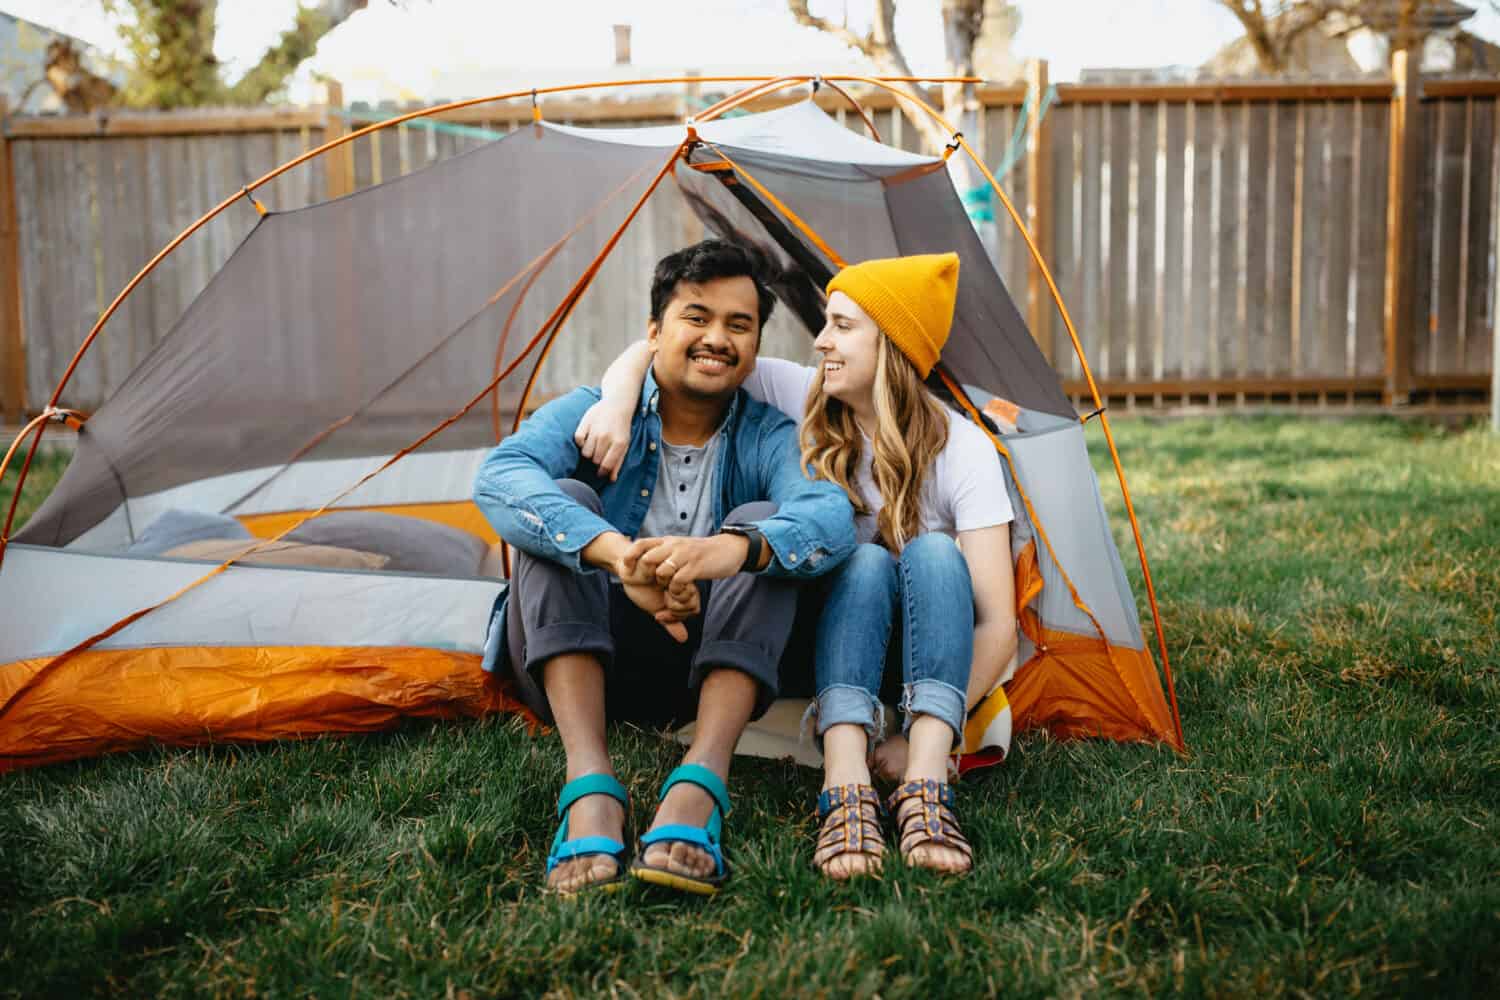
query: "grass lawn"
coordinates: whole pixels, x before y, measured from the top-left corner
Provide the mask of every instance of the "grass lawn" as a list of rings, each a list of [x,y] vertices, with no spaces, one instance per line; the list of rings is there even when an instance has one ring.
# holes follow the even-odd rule
[[[809,868],[817,775],[790,765],[747,761],[732,776],[737,807],[728,824],[732,884],[718,899],[696,903],[637,891],[563,902],[538,892],[563,765],[558,745],[505,718],[470,724],[414,724],[380,737],[132,754],[0,777],[0,994],[424,996],[497,994],[1006,996],[1363,994],[1492,995],[1500,986],[1500,661],[1500,438],[1385,420],[1120,420],[1117,434],[1154,566],[1190,752],[1023,736],[1007,766],[963,784],[959,810],[980,854],[976,875],[955,884],[901,870],[848,888],[824,884]],[[676,750],[652,734],[622,730],[614,741],[641,829]],[[1144,593],[1103,447],[1094,454],[1144,613]]]

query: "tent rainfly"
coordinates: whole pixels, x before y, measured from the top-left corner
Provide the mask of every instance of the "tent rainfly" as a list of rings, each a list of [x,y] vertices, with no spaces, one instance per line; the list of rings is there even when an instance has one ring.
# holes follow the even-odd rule
[[[1183,743],[1175,701],[1165,697],[1086,453],[1084,428],[970,225],[942,159],[903,152],[844,128],[809,100],[734,118],[723,114],[750,99],[817,81],[809,76],[762,80],[680,126],[585,129],[543,121],[399,179],[295,211],[269,211],[119,390],[88,418],[59,407],[74,368],[128,293],[179,243],[242,196],[234,193],[165,248],[100,316],[48,404],[6,454],[7,465],[30,436],[22,477],[46,425],[65,421],[78,432],[76,453],[55,490],[12,540],[9,509],[0,555],[0,771],[160,743],[247,741],[382,728],[404,716],[461,717],[521,709],[503,683],[480,668],[491,610],[506,583],[498,539],[470,500],[475,471],[490,447],[524,413],[538,371],[581,296],[649,199],[668,200],[715,231],[759,244],[785,270],[775,289],[797,321],[816,332],[824,281],[847,260],[956,250],[963,259],[954,328],[931,385],[992,435],[1012,488],[1020,668],[992,710],[1010,712],[1015,730],[1042,727],[1059,736]],[[245,195],[295,165],[372,130],[480,100],[417,111],[335,140],[256,180]],[[525,389],[501,406],[507,378],[526,373]],[[893,89],[892,78],[847,78],[874,87]],[[958,134],[948,152],[973,152]]]

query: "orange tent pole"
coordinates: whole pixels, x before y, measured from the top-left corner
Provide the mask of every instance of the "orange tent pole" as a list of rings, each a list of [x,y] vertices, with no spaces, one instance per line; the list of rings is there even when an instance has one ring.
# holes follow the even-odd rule
[[[815,88],[819,80],[844,98],[860,116],[875,141],[883,144],[883,139],[873,121],[859,101],[843,88],[825,78],[815,78],[814,82]]]
[[[855,77],[862,82],[885,89],[917,105],[927,114],[950,132],[980,170],[1002,202],[1017,228],[1021,233],[1053,297],[1081,364],[1095,404],[1121,488],[1128,517],[1136,544],[1170,697],[1174,724],[1180,744],[1184,743],[1174,681],[1165,644],[1158,604],[1137,517],[1104,406],[1075,327],[1050,270],[1031,235],[1015,208],[986,165],[965,139],[926,102],[872,77]]]
[[[325,511],[459,420],[490,393],[501,381],[515,370],[551,329],[553,333],[576,303],[648,199],[688,147],[686,143],[678,146],[594,260],[538,331],[518,358],[459,410],[326,502],[316,510],[290,524],[274,536],[258,540],[239,556],[233,557],[156,603],[137,610],[51,659],[25,685],[14,692],[0,707],[0,721],[22,695],[65,662],[221,574],[241,558],[279,540]]]
[[[72,358],[48,402],[48,407],[55,407],[81,360],[108,321],[137,286],[180,244],[242,197],[302,163],[372,132],[396,126],[415,119],[492,102],[548,94],[644,85],[687,84],[758,81],[764,84],[779,79],[771,76],[714,76],[649,78],[621,81],[600,81],[522,90],[446,103],[406,113],[335,138],[284,163],[227,197],[186,228],[151,259],[124,287],[99,317]],[[0,531],[0,537],[8,537],[17,510],[20,491],[35,457],[43,431],[43,425],[37,425],[20,472],[13,498]],[[879,78],[897,82],[963,82],[970,78],[924,77],[893,77]],[[866,78],[841,75],[824,79],[845,80],[862,80]],[[0,565],[3,565],[4,547],[0,545]]]

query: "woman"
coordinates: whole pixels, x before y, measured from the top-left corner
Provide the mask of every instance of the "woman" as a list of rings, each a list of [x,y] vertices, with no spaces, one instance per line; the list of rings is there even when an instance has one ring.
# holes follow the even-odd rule
[[[941,404],[923,385],[950,331],[957,288],[958,258],[952,253],[868,261],[845,268],[829,282],[825,325],[814,343],[822,362],[814,369],[775,359],[760,359],[744,388],[801,422],[802,457],[810,475],[839,483],[854,504],[860,546],[846,564],[826,577],[815,648],[817,731],[823,742],[826,782],[818,806],[822,827],[813,860],[826,875],[842,880],[881,869],[884,847],[868,759],[884,728],[879,692],[888,656],[902,664],[905,747],[888,740],[883,756],[896,763],[900,783],[890,800],[903,858],[911,865],[959,875],[972,868],[972,851],[959,829],[947,780],[949,753],[963,738],[966,713],[1002,681],[1017,644],[1008,522],[1014,517],[996,451],[982,431]],[[607,475],[616,472],[650,354],[637,344],[612,365],[604,380],[603,399],[578,427],[580,451]]]

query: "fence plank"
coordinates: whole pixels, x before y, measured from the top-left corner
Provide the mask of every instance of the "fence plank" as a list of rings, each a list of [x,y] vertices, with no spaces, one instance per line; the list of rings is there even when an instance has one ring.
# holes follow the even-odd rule
[[[54,258],[50,240],[52,231],[47,225],[47,202],[41,195],[43,180],[38,143],[34,141],[14,141],[12,164],[18,193],[17,210],[19,265],[23,330],[28,340],[27,348],[26,395],[33,408],[43,406],[50,394],[50,386],[40,390],[43,378],[38,374],[48,368],[48,356],[54,340],[50,312],[54,298],[42,262]]]
[[[15,144],[0,133],[0,418],[13,425],[22,424],[27,412],[28,397],[26,383],[26,348],[23,324],[20,235],[14,171]],[[0,96],[0,131],[7,122],[8,110],[6,99]]]
[[[1244,168],[1244,246],[1243,269],[1238,290],[1239,337],[1236,352],[1236,372],[1242,376],[1265,374],[1268,370],[1264,324],[1265,297],[1268,284],[1268,252],[1270,221],[1269,205],[1272,174],[1272,106],[1263,102],[1243,105],[1245,136],[1242,161]]]
[[[1328,144],[1326,161],[1327,203],[1322,213],[1324,218],[1325,276],[1321,283],[1324,293],[1320,374],[1332,375],[1348,373],[1350,360],[1349,287],[1349,271],[1354,258],[1351,245],[1353,235],[1349,220],[1355,207],[1351,199],[1353,181],[1354,107],[1346,102],[1326,104]]]
[[[1131,109],[1129,105],[1108,106],[1104,112],[1108,139],[1104,149],[1108,160],[1107,185],[1104,189],[1108,207],[1102,210],[1107,226],[1103,276],[1106,290],[1103,320],[1109,337],[1098,370],[1111,376],[1124,376],[1130,348],[1130,261],[1130,165],[1134,142],[1131,133]]]
[[[1133,224],[1130,283],[1131,287],[1130,346],[1126,364],[1127,377],[1136,378],[1154,370],[1154,361],[1159,345],[1159,307],[1156,302],[1156,286],[1160,260],[1157,253],[1158,221],[1156,210],[1158,179],[1157,150],[1160,142],[1157,104],[1135,104],[1132,125],[1134,144],[1131,161],[1131,197]]]
[[[149,188],[145,169],[145,139],[115,139],[93,143],[99,162],[101,242],[103,249],[103,297],[111,302],[157,250],[149,245],[150,229],[140,224],[141,210],[149,210]],[[156,327],[153,299],[148,295],[130,295],[111,318],[102,338],[116,350],[111,367],[120,374],[115,385],[145,357],[155,342]]]
[[[1209,358],[1214,319],[1217,234],[1213,228],[1216,220],[1215,189],[1218,171],[1215,134],[1217,110],[1213,105],[1188,105],[1187,134],[1189,163],[1185,164],[1186,178],[1185,193],[1188,198],[1184,245],[1187,328],[1185,332],[1182,371],[1183,378],[1205,377],[1210,372]]]
[[[1384,367],[1384,318],[1386,290],[1384,280],[1386,248],[1390,123],[1389,102],[1367,101],[1356,103],[1359,126],[1357,137],[1359,168],[1357,182],[1358,198],[1354,201],[1358,248],[1355,279],[1357,289],[1356,328],[1356,375],[1380,374]]]
[[[1073,207],[1076,189],[1075,136],[1073,130],[1072,109],[1054,107],[1049,113],[1052,134],[1050,143],[1052,158],[1048,168],[1053,178],[1050,207],[1052,251],[1048,259],[1058,290],[1071,314],[1077,298],[1075,261],[1076,257]],[[1050,317],[1050,340],[1048,356],[1056,370],[1072,370],[1068,359],[1075,354],[1070,339],[1050,294],[1046,290],[1045,305]]]
[[[1324,222],[1329,195],[1327,163],[1329,152],[1327,136],[1327,104],[1303,105],[1302,112],[1303,121],[1299,173],[1301,180],[1298,311],[1294,374],[1311,375],[1324,373],[1322,314],[1326,304],[1327,232]]]
[[[1188,223],[1183,208],[1187,180],[1186,149],[1186,109],[1183,105],[1162,104],[1158,106],[1159,134],[1157,152],[1162,169],[1156,209],[1158,232],[1158,272],[1155,290],[1158,336],[1151,372],[1155,379],[1180,375],[1185,315],[1183,246]]]
[[[1258,328],[1263,342],[1261,370],[1273,376],[1285,376],[1291,373],[1291,330],[1292,326],[1294,235],[1298,126],[1298,108],[1292,102],[1279,102],[1271,107],[1270,158],[1268,180],[1269,202],[1265,215],[1269,230],[1266,242],[1267,263],[1263,322]]]
[[[1415,273],[1412,298],[1413,373],[1435,374],[1437,360],[1434,341],[1435,325],[1435,286],[1437,252],[1435,215],[1438,209],[1438,184],[1442,176],[1438,169],[1438,136],[1441,126],[1441,116],[1437,108],[1419,101],[1421,109],[1417,127],[1419,136],[1413,191],[1415,207],[1414,245]]]
[[[1497,182],[1496,119],[1500,104],[1495,98],[1472,98],[1471,103],[1469,145],[1469,206],[1465,216],[1468,222],[1466,270],[1464,350],[1459,362],[1462,371],[1483,371],[1491,362],[1493,333],[1496,319],[1492,314],[1495,298],[1493,289],[1496,281],[1494,262],[1497,253],[1495,215],[1500,188]]]
[[[1080,290],[1079,301],[1081,316],[1078,327],[1085,356],[1092,367],[1101,362],[1107,340],[1108,327],[1104,305],[1105,290],[1103,265],[1108,234],[1102,222],[1104,163],[1104,107],[1096,105],[1077,109],[1084,165],[1080,187]],[[1073,374],[1082,376],[1081,365]]]
[[[1240,150],[1243,139],[1241,107],[1237,105],[1220,104],[1216,108],[1216,156],[1218,171],[1215,195],[1216,219],[1214,244],[1216,264],[1214,289],[1217,309],[1214,319],[1214,334],[1210,344],[1210,374],[1217,377],[1235,372],[1235,350],[1239,337],[1239,294],[1243,277],[1241,261],[1243,252],[1242,204],[1241,197],[1242,183]]]
[[[1434,147],[1436,181],[1434,223],[1432,324],[1431,328],[1430,373],[1458,372],[1463,355],[1462,302],[1463,251],[1467,235],[1467,222],[1464,207],[1466,184],[1467,98],[1443,99],[1428,107],[1432,116],[1438,119],[1437,141]]]
[[[1083,128],[1084,118],[1082,108],[1064,105],[1054,109],[1054,113],[1061,113],[1057,135],[1069,148],[1069,169],[1066,182],[1062,187],[1063,208],[1059,223],[1066,226],[1067,255],[1066,259],[1067,283],[1062,286],[1072,321],[1081,341],[1085,335],[1084,328],[1092,319],[1083,312],[1087,308],[1083,270],[1085,256],[1090,246],[1091,233],[1086,233],[1083,224],[1083,202],[1086,152]],[[1082,369],[1076,350],[1066,328],[1059,324],[1055,331],[1057,339],[1053,358],[1054,368],[1060,373],[1081,378]]]

